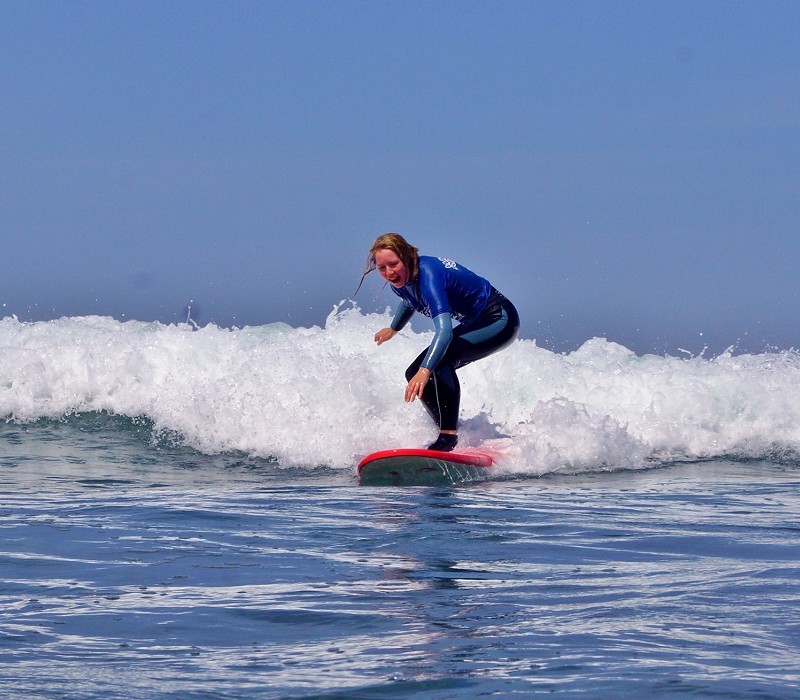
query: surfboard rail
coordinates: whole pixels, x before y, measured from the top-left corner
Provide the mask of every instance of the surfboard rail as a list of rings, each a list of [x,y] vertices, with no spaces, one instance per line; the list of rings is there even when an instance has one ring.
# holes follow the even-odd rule
[[[489,454],[475,450],[455,452],[446,452],[415,448],[395,448],[379,451],[366,456],[358,463],[358,473],[361,484],[390,485],[441,485],[488,479],[490,475],[493,459]]]

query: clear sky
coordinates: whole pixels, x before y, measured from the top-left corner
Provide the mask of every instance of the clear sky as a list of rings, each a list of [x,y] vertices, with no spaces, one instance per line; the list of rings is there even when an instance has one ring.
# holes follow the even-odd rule
[[[761,350],[767,346],[800,347],[798,316],[800,273],[800,3],[794,0],[656,1],[276,1],[272,2],[0,0],[0,312],[28,321],[91,313],[138,320],[181,321],[191,300],[196,321],[227,326],[280,322],[316,326],[356,287],[370,242],[382,232],[399,231],[428,254],[452,257],[487,277],[517,304],[525,336],[552,350],[567,351],[598,335],[643,352]],[[365,311],[382,310],[395,300],[375,274],[356,297]]]

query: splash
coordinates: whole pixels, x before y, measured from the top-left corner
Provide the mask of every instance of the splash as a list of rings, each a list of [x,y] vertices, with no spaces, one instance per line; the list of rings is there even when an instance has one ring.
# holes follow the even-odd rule
[[[426,444],[436,433],[420,405],[403,403],[404,367],[431,341],[432,333],[407,330],[379,348],[371,341],[375,331],[389,323],[389,314],[363,314],[356,305],[339,304],[322,327],[294,328],[282,323],[240,328],[120,321],[105,317],[78,317],[26,324],[11,316],[0,321],[0,416],[17,423],[91,412],[148,418],[155,436],[169,431],[190,447],[209,454],[234,451],[277,460],[282,465],[351,468],[361,455],[376,449]],[[462,445],[481,445],[497,454],[502,470],[528,474],[642,467],[661,462],[730,456],[759,458],[796,454],[800,446],[800,356],[794,351],[735,356],[731,351],[714,358],[638,355],[619,345],[597,337],[570,354],[554,354],[530,340],[519,340],[501,353],[459,370],[462,386]]]

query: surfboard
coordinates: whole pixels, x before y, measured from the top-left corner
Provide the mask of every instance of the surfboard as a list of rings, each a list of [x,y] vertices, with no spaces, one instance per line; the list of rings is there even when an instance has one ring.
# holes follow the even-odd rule
[[[489,454],[477,451],[459,452],[445,452],[422,449],[405,448],[379,451],[366,456],[358,463],[358,472],[360,483],[366,485],[447,485],[491,478],[493,459]]]

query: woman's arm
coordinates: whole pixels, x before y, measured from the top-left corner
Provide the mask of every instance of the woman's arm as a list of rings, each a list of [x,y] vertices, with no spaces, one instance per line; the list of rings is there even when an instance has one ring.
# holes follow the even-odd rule
[[[433,371],[443,357],[453,337],[452,326],[452,317],[450,313],[441,313],[434,318],[435,336],[418,371],[407,385],[405,393],[405,400],[409,402],[421,397],[424,389]]]
[[[402,299],[396,310],[396,311],[389,328],[384,328],[377,332],[374,337],[375,342],[379,345],[393,338],[408,322],[414,314],[414,309],[406,299]]]
[[[403,298],[397,308],[390,326],[392,330],[396,332],[400,331],[409,321],[413,317],[415,310],[409,301]]]
[[[453,337],[453,332],[452,317],[450,313],[446,312],[436,316],[433,320],[435,335],[421,366],[430,370],[434,370],[443,357]]]

